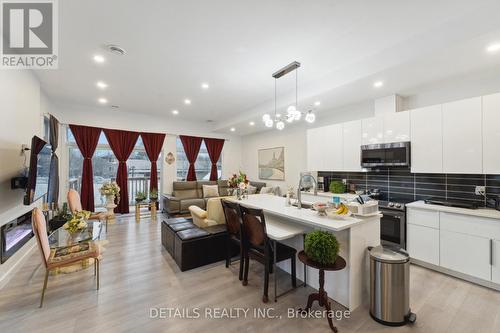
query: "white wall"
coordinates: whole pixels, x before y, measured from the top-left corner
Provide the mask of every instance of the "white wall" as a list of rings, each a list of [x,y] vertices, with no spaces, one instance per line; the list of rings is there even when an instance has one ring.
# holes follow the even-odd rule
[[[274,129],[245,136],[242,137],[242,170],[246,172],[250,180],[257,180],[266,182],[270,186],[279,186],[283,195],[289,187],[293,186],[295,190],[297,189],[300,172],[307,170],[306,152],[306,132],[308,128],[313,128],[346,121],[372,117],[374,113],[373,101],[369,101],[334,110],[324,111],[318,114],[315,124],[306,124],[305,122],[287,127],[284,130],[280,131]],[[276,181],[262,180],[258,179],[258,150],[268,148],[281,147],[285,147],[285,181]]]
[[[23,190],[10,190],[10,179],[18,175],[23,169],[24,157],[20,155],[21,145],[26,144],[30,146],[33,135],[42,136],[42,126],[43,120],[41,110],[41,96],[39,82],[30,70],[2,70],[0,74],[0,106],[2,121],[0,129],[0,226],[32,209],[33,206],[23,206]],[[7,274],[14,271],[33,247],[35,243],[34,238],[5,263],[0,265],[0,288],[6,281]],[[29,166],[29,152],[25,163]]]

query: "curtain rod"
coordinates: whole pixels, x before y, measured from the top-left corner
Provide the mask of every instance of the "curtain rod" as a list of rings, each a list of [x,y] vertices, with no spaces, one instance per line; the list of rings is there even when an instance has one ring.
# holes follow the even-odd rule
[[[164,133],[167,135],[174,135],[178,136],[183,135],[185,134],[171,133]],[[50,117],[51,115],[50,113],[46,112],[42,114],[44,115],[42,116],[46,116]],[[69,125],[69,124],[61,122],[58,120],[60,125],[70,126]],[[229,142],[230,140],[231,139],[223,138],[224,140]],[[89,126],[87,125],[81,125],[84,126]],[[222,139],[220,138],[215,138],[218,139]],[[137,132],[139,132],[138,130]],[[148,133],[147,131],[146,133]]]

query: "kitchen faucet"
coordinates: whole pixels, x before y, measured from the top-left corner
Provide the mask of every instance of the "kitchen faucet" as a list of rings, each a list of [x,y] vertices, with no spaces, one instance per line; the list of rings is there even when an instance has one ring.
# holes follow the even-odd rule
[[[315,178],[313,177],[311,173],[307,172],[301,172],[300,175],[299,183],[297,193],[297,208],[300,209],[302,208],[301,193],[302,184],[303,180],[306,176],[311,178],[313,180],[314,186],[314,195],[317,195],[317,182]]]

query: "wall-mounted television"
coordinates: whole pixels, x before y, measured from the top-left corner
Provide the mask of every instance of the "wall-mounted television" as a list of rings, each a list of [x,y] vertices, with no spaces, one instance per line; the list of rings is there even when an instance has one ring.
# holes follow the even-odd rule
[[[30,154],[30,165],[28,175],[28,182],[24,199],[24,204],[29,205],[43,196],[47,194],[50,171],[51,149],[50,145],[43,140],[36,136],[34,136],[32,140]]]

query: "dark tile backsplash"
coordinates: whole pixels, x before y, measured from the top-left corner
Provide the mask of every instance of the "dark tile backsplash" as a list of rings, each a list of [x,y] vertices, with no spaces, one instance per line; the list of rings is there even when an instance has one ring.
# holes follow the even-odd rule
[[[357,190],[362,190],[378,188],[381,193],[381,199],[386,200],[402,199],[411,200],[423,200],[432,197],[437,197],[445,199],[471,200],[477,202],[480,206],[485,206],[485,198],[481,196],[475,195],[475,186],[486,186],[486,195],[500,195],[500,175],[464,174],[420,174],[411,173],[410,169],[404,168],[373,170],[365,172],[338,172],[322,171],[318,173],[318,176],[331,180],[341,180],[346,179],[349,184],[355,184]]]

